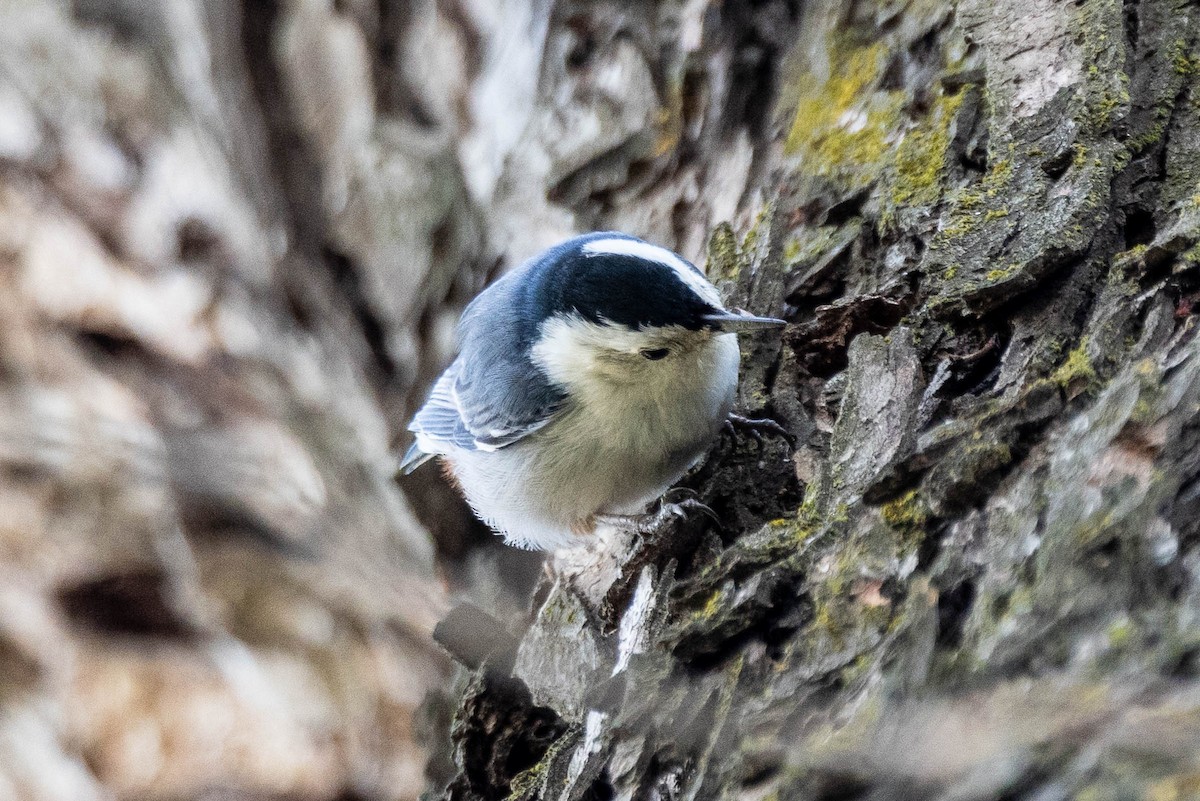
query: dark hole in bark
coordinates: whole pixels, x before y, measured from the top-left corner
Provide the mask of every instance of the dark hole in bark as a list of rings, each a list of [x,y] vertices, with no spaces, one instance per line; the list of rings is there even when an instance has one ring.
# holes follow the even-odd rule
[[[369,801],[368,797],[352,789],[345,789],[336,797],[335,801]]]
[[[810,599],[800,591],[801,577],[768,577],[764,581],[768,586],[758,603],[752,608],[748,605],[737,613],[740,618],[714,630],[699,632],[680,641],[674,650],[677,656],[699,673],[717,669],[727,659],[743,651],[747,643],[757,641],[765,644],[767,657],[776,660],[783,656],[783,650],[796,632],[812,619],[812,609]]]
[[[1177,657],[1166,669],[1167,675],[1173,678],[1193,678],[1200,673],[1200,648],[1186,648]]]
[[[296,559],[311,559],[316,557],[308,543],[277,529],[248,509],[235,507],[200,493],[194,493],[186,485],[177,485],[179,496],[178,500],[183,531],[190,538],[208,541],[229,541],[246,542],[269,549]]]
[[[1011,604],[1011,592],[1005,592],[1000,594],[992,601],[991,605],[990,614],[992,618],[1000,618],[1006,614]]]
[[[1042,161],[1041,166],[1043,171],[1051,178],[1057,180],[1062,176],[1071,165],[1075,156],[1075,151],[1068,148],[1065,148]]]
[[[588,788],[581,797],[582,801],[611,801],[615,796],[615,791],[607,777],[602,775],[595,780]]]
[[[150,40],[155,32],[155,16],[144,12],[139,13],[137,4],[116,3],[111,0],[74,0],[70,4],[70,11],[76,19],[85,24],[99,25],[107,27],[118,41],[125,43],[144,43]]]
[[[1127,248],[1139,245],[1147,245],[1153,241],[1156,235],[1156,226],[1152,212],[1140,209],[1126,211],[1125,218],[1124,235]]]
[[[537,764],[545,754],[551,743],[562,733],[563,727],[553,712],[547,709],[535,708],[531,713],[535,719],[526,725],[527,736],[516,738],[504,762],[504,770],[508,777],[514,777]]]
[[[295,286],[284,286],[284,301],[297,326],[305,330],[312,330],[313,317],[305,302],[298,294]]]
[[[596,45],[594,38],[588,33],[577,34],[576,38],[564,59],[569,70],[578,70],[584,68],[590,63],[595,53]]]
[[[868,197],[868,193],[858,193],[833,205],[826,211],[824,224],[834,226],[841,225],[856,217],[861,216],[863,206]]]
[[[83,347],[97,357],[112,361],[131,358],[144,353],[144,348],[135,338],[117,333],[93,330],[84,330],[77,333],[76,337]]]
[[[941,550],[942,535],[940,531],[932,531],[923,537],[918,548],[918,570],[927,570],[936,560],[940,554]]]
[[[378,22],[374,39],[374,49],[378,57],[372,65],[379,111],[402,117],[420,128],[433,129],[438,122],[420,94],[420,87],[412,85],[406,80],[399,43],[404,41],[416,18],[410,3],[399,0],[381,0],[378,4]],[[345,14],[353,15],[354,10],[351,4],[345,0],[339,0],[345,8]]]
[[[744,768],[746,772],[741,781],[741,787],[745,790],[760,787],[780,774],[782,770],[779,754],[747,753]]]
[[[1119,554],[1121,547],[1120,539],[1115,536],[1097,545],[1093,550],[1094,554],[1106,560]]]
[[[203,260],[213,255],[220,242],[218,234],[208,223],[196,217],[187,217],[179,223],[176,232],[176,246],[178,258],[184,262]]]
[[[966,580],[940,594],[937,605],[938,613],[938,632],[936,641],[939,646],[950,648],[958,647],[961,643],[964,624],[973,606],[976,594],[975,582],[971,580]]]
[[[187,638],[193,633],[190,626],[178,617],[170,602],[166,576],[160,570],[144,569],[98,577],[63,589],[58,592],[58,600],[68,618],[77,625],[111,635],[130,635],[172,638]]]
[[[695,125],[702,120],[705,111],[707,95],[706,90],[707,73],[697,68],[687,69],[684,74],[681,92],[681,115],[684,131]]]
[[[1136,48],[1139,38],[1139,19],[1138,0],[1125,0],[1124,5],[1124,23],[1126,36],[1131,48]]]
[[[898,91],[905,88],[905,73],[904,66],[905,56],[897,52],[889,61],[885,67],[880,78],[879,89],[883,91]]]
[[[981,149],[977,149],[967,152],[963,152],[959,158],[959,164],[966,172],[975,174],[980,177],[987,172],[987,165],[986,152]]]
[[[867,796],[871,786],[863,779],[855,775],[847,773],[829,773],[819,777],[812,796],[817,801],[856,801]]]
[[[950,397],[960,397],[964,395],[982,395],[993,389],[1011,336],[1007,323],[1000,319],[988,319],[984,325],[974,330],[966,331],[949,344],[948,350],[952,371],[951,377],[943,387],[940,394]]]

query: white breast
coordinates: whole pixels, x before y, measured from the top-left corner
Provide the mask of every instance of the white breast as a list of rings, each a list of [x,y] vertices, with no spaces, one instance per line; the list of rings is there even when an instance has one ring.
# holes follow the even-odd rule
[[[572,405],[561,418],[525,440],[494,453],[464,452],[452,456],[456,473],[472,505],[487,522],[505,533],[510,542],[548,549],[573,543],[572,525],[594,513],[636,513],[658,496],[705,454],[731,410],[736,389],[739,355],[735,334],[712,334],[684,357],[645,363],[636,375],[613,374],[589,361],[594,351],[563,346],[561,337],[556,352],[540,354],[553,379],[567,387]]]

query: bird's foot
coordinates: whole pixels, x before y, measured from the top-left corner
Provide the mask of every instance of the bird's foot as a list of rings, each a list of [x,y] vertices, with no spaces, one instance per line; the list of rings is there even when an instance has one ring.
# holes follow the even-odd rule
[[[748,433],[755,441],[760,448],[764,445],[764,435],[768,434],[782,438],[791,446],[795,447],[795,439],[781,424],[770,418],[750,418],[730,412],[723,426],[723,433],[733,439],[741,432]]]
[[[719,525],[720,521],[715,512],[697,498],[695,492],[687,488],[673,488],[663,495],[653,511],[641,514],[596,514],[595,521],[643,536],[658,532],[674,521],[682,521],[694,513],[704,514]]]
[[[605,596],[601,613],[609,628],[615,629],[620,616],[627,607],[634,594],[634,589],[645,565],[655,565],[664,570],[674,570],[669,565],[681,559],[698,545],[704,532],[695,525],[680,525],[697,512],[709,518],[720,528],[720,520],[712,509],[699,500],[695,491],[687,488],[671,488],[657,501],[653,511],[635,515],[598,515],[596,520],[632,534],[631,540],[627,545],[619,577],[613,582]]]

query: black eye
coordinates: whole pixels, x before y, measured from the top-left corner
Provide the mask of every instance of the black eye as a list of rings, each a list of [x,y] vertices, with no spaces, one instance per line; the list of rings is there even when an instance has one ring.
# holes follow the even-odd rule
[[[659,348],[657,349],[653,349],[643,350],[640,352],[643,357],[649,360],[660,360],[669,355],[669,348]]]

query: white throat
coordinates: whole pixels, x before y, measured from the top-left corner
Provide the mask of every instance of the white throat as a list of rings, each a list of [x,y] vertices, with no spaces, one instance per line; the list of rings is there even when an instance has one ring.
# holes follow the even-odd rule
[[[639,331],[616,325],[594,323],[572,315],[552,318],[542,325],[542,334],[532,351],[533,361],[571,397],[572,405],[598,429],[595,433],[618,445],[648,437],[686,440],[707,435],[710,425],[719,425],[728,412],[736,387],[739,353],[735,335],[708,331],[691,331],[677,326]],[[672,352],[661,360],[649,360],[640,355],[644,349],[666,347]]]

